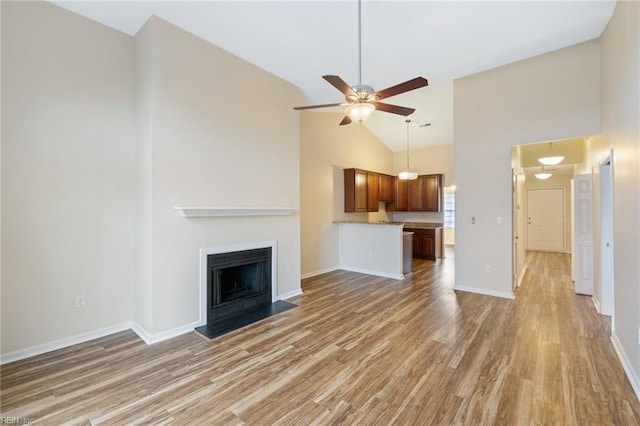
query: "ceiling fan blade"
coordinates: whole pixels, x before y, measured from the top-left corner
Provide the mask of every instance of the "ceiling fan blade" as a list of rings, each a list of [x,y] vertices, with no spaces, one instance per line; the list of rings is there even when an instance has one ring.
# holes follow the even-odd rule
[[[340,121],[339,125],[346,125],[351,123],[352,121],[350,117],[346,116],[345,116],[341,122]]]
[[[410,108],[399,106],[384,103],[377,102],[375,105],[377,110],[400,115],[407,116],[413,113],[415,110],[414,108]]]
[[[388,88],[380,91],[376,93],[379,99],[383,99],[413,90],[423,87],[428,85],[428,81],[422,77],[418,77],[413,79],[397,85]]]
[[[343,80],[339,76],[333,75],[326,75],[322,77],[324,79],[336,88],[342,93],[346,96],[354,96],[356,95],[352,88]]]
[[[344,104],[340,103],[333,103],[331,104],[323,104],[319,105],[303,106],[295,107],[292,109],[297,110],[303,110],[319,108],[332,107],[340,106]]]

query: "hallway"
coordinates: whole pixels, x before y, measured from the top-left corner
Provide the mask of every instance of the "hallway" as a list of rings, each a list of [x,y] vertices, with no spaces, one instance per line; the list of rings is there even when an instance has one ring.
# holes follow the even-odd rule
[[[602,316],[597,313],[590,297],[575,294],[571,276],[571,259],[569,254],[537,252],[527,252],[528,269],[522,284],[517,291],[513,315],[505,332],[517,336],[518,341],[516,353],[527,354],[528,360],[518,364],[524,390],[533,401],[531,408],[531,420],[537,424],[545,423],[558,424],[640,424],[640,406],[618,360],[610,339],[610,317]]]

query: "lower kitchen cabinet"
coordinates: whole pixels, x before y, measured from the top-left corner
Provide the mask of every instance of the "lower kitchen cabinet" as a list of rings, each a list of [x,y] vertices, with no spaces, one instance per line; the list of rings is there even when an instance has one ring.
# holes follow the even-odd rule
[[[437,228],[405,228],[405,232],[413,232],[413,257],[434,260],[442,258],[443,248],[443,241],[442,234],[443,228],[439,227]]]

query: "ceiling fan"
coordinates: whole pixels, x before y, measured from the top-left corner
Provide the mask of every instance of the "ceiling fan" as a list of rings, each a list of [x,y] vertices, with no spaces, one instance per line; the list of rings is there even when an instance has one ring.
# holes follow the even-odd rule
[[[345,110],[345,116],[339,125],[347,125],[354,121],[363,122],[376,110],[407,116],[413,113],[416,109],[379,102],[383,99],[420,88],[428,85],[428,81],[422,77],[417,77],[413,79],[385,89],[376,92],[372,87],[361,83],[361,64],[362,60],[361,45],[361,0],[358,1],[358,85],[351,87],[340,77],[336,75],[324,75],[323,78],[345,95],[345,102],[317,105],[294,107],[294,110],[301,110],[321,108],[341,106],[348,106]]]

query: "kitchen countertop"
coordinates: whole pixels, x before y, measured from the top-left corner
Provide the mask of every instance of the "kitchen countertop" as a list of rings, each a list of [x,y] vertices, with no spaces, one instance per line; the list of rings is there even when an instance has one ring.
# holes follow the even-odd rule
[[[332,222],[334,223],[343,224],[354,224],[371,225],[402,226],[404,225],[404,222],[369,222],[363,221],[341,220],[336,220]]]
[[[416,229],[425,229],[442,228],[444,224],[440,223],[418,222],[405,222],[404,225],[405,228]]]
[[[370,225],[403,226],[404,228],[417,229],[427,229],[440,228],[444,226],[440,223],[418,222],[368,222],[364,221],[342,220],[337,220],[333,223],[344,224],[357,224]]]

